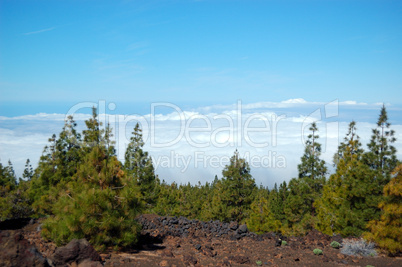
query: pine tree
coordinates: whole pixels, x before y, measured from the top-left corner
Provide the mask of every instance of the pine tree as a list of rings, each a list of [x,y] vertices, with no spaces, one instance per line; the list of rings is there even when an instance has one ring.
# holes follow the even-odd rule
[[[180,202],[180,198],[181,194],[176,183],[168,184],[163,180],[162,183],[157,186],[159,194],[154,208],[152,209],[156,214],[164,216],[168,215],[169,216],[181,216]]]
[[[137,123],[132,134],[130,141],[126,150],[124,167],[129,177],[138,183],[141,192],[144,197],[144,200],[147,204],[149,209],[155,204],[157,194],[156,190],[157,188],[156,186],[159,181],[157,179],[154,172],[154,169],[151,157],[143,149],[144,144],[142,136],[142,131]]]
[[[285,181],[280,184],[279,188],[278,190],[276,182],[273,190],[271,190],[269,198],[270,198],[270,204],[275,220],[281,221],[282,223],[285,219],[284,208],[284,203],[286,203],[287,196],[288,194],[288,190],[286,181]]]
[[[301,164],[298,165],[299,178],[306,179],[311,184],[314,191],[319,192],[322,188],[323,180],[325,180],[325,176],[327,173],[327,169],[325,165],[325,160],[320,159],[321,151],[321,144],[317,142],[319,135],[317,135],[318,129],[316,123],[312,123],[309,129],[311,131],[305,144],[305,149],[304,154],[301,159]]]
[[[29,200],[26,193],[27,189],[27,184],[23,181],[18,184],[16,178],[14,170],[11,161],[9,161],[7,166],[3,167],[3,166],[0,162],[0,221],[8,219],[24,218],[29,217],[32,213]]]
[[[365,155],[364,159],[366,164],[373,170],[377,171],[376,178],[380,181],[383,186],[390,181],[390,174],[397,165],[396,150],[392,144],[396,141],[395,134],[394,130],[389,129],[391,125],[388,121],[387,110],[383,104],[377,123],[377,127],[372,130],[372,136],[370,141],[367,146],[369,150]]]
[[[369,232],[365,234],[365,238],[374,241],[379,247],[384,249],[391,255],[397,255],[402,253],[402,176],[402,165],[398,165],[393,172],[393,177],[390,181],[384,188],[384,200],[379,206],[383,212],[380,220],[373,220],[368,223]]]
[[[284,211],[286,218],[286,224],[295,230],[295,234],[303,234],[308,230],[312,229],[315,223],[315,209],[313,205],[314,201],[321,196],[323,187],[325,183],[325,175],[327,174],[327,170],[324,160],[320,159],[321,151],[321,144],[316,140],[320,137],[317,135],[318,129],[315,123],[312,123],[309,129],[311,131],[305,144],[305,150],[298,168],[299,176],[290,180],[288,187],[288,192],[285,204],[284,205]]]
[[[68,116],[66,120],[63,128],[59,135],[59,139],[54,133],[49,140],[49,145],[45,147],[37,167],[33,173],[31,185],[28,191],[29,191],[30,198],[33,203],[33,207],[36,212],[41,215],[51,214],[51,207],[58,197],[58,191],[64,189],[66,184],[70,181],[77,171],[79,164],[81,164],[83,155],[81,147],[81,136],[76,130],[76,124],[72,116]],[[29,169],[27,169],[27,176],[29,173]]]
[[[217,182],[214,189],[212,203],[212,216],[217,219],[224,221],[242,221],[247,218],[250,206],[254,198],[254,194],[256,189],[255,181],[250,174],[250,168],[245,159],[240,158],[238,150],[237,149],[230,160],[230,164],[225,166],[224,170],[222,172],[223,178]]]
[[[133,218],[143,209],[140,201],[141,195],[137,186],[133,180],[127,178],[122,165],[115,154],[114,143],[109,125],[104,129],[98,128],[101,124],[97,119],[96,110],[93,110],[93,117],[86,121],[87,128],[84,132],[84,153],[82,157],[82,161],[72,179],[64,188],[59,189],[58,197],[52,207],[53,216],[45,221],[42,234],[47,238],[54,240],[58,244],[64,244],[74,238],[86,238],[95,246],[100,249],[104,249],[108,246],[129,247],[137,242],[140,227]]]
[[[219,180],[216,174],[214,180],[211,184],[207,182],[203,188],[205,200],[202,205],[201,211],[198,219],[205,221],[209,220],[214,219],[212,215],[213,205],[212,207],[213,201],[213,197],[215,189],[215,187]]]
[[[85,122],[87,129],[83,131],[83,137],[84,135],[83,143],[86,150],[86,151],[90,151],[92,147],[99,145],[101,142],[100,138],[103,134],[103,132],[101,128],[102,124],[98,119],[97,110],[94,106],[92,109],[92,117],[89,119],[85,121]]]
[[[13,190],[16,186],[17,184],[14,170],[11,161],[8,161],[8,166],[3,167],[3,166],[0,162],[0,197],[4,196],[7,192]]]
[[[269,190],[264,189],[260,188],[255,199],[251,205],[251,210],[249,216],[246,220],[246,224],[250,230],[258,234],[269,232],[279,232],[281,226],[281,222],[275,218],[275,216],[271,208],[273,206],[270,200],[270,194]]]
[[[378,217],[379,211],[376,207],[378,204],[380,187],[374,177],[374,172],[362,161],[363,153],[359,137],[356,133],[356,126],[355,122],[350,122],[348,132],[344,140],[339,146],[337,154],[338,159],[336,173],[331,176],[328,182],[324,187],[322,197],[316,201],[315,205],[317,209],[317,229],[327,234],[340,233],[344,236],[354,235],[359,236],[365,229],[366,223],[372,218]]]
[[[25,167],[22,177],[25,181],[30,181],[32,178],[34,174],[33,168],[31,164],[29,159],[27,159],[25,166]]]
[[[64,180],[68,181],[76,172],[79,165],[81,161],[81,135],[77,132],[76,127],[77,125],[72,116],[68,116],[65,122],[63,129],[55,143],[55,163],[57,167],[57,175],[59,178],[59,180]]]

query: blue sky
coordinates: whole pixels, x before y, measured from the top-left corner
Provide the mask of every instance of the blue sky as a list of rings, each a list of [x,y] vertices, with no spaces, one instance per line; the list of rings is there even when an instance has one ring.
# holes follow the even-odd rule
[[[121,113],[146,112],[147,104],[156,101],[167,101],[191,107],[206,105],[234,103],[238,100],[248,103],[263,101],[281,101],[293,98],[301,98],[312,101],[352,100],[371,103],[382,102],[398,105],[402,102],[402,1],[237,1],[34,1],[2,0],[0,6],[0,115],[11,116],[49,112],[63,113],[72,105],[82,101],[97,101],[101,99],[115,103]]]

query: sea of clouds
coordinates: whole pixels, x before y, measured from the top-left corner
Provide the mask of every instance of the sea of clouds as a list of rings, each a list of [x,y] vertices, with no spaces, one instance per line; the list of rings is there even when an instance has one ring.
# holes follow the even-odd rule
[[[292,99],[287,101],[250,103],[244,104],[240,101],[231,105],[218,105],[192,108],[184,110],[177,104],[160,102],[151,104],[149,114],[114,114],[117,105],[103,100],[96,102],[82,102],[72,106],[65,114],[52,114],[44,113],[13,117],[0,116],[0,160],[3,165],[11,159],[18,177],[22,174],[27,157],[35,167],[43,150],[52,134],[60,132],[68,115],[73,115],[81,132],[85,127],[84,121],[90,117],[89,112],[92,106],[98,107],[100,121],[105,125],[109,123],[113,130],[118,158],[123,161],[125,151],[135,124],[139,123],[143,131],[143,138],[145,142],[145,150],[149,152],[160,179],[168,182],[187,183],[195,184],[213,180],[215,176],[221,177],[222,170],[236,149],[250,164],[251,172],[257,183],[271,187],[276,183],[289,180],[297,175],[297,166],[304,151],[304,145],[312,122],[316,122],[319,129],[320,141],[323,149],[322,157],[327,163],[328,168],[333,172],[332,159],[339,144],[345,136],[349,122],[353,120],[357,122],[358,133],[365,149],[379,115],[383,103],[369,104],[352,101],[308,102],[302,99]],[[402,128],[400,108],[387,105],[387,110],[398,140],[394,145],[398,150],[398,158],[402,159]]]

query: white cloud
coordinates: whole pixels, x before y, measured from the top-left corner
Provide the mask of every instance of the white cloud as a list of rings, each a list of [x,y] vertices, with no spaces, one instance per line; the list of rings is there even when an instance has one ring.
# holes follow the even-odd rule
[[[323,158],[330,165],[339,141],[343,139],[350,119],[336,117],[324,118],[327,103],[304,106],[312,102],[300,100],[288,100],[280,103],[268,102],[253,103],[241,106],[233,105],[205,107],[193,110],[184,110],[172,108],[172,112],[165,114],[129,115],[109,115],[101,114],[99,118],[107,120],[113,128],[119,158],[123,160],[126,147],[136,122],[140,122],[143,128],[145,148],[155,160],[156,170],[162,180],[186,183],[190,182],[194,184],[198,182],[212,181],[215,175],[221,176],[221,172],[229,157],[233,155],[234,150],[238,149],[242,156],[249,157],[252,173],[258,184],[273,186],[273,183],[288,180],[297,175],[297,167],[304,150],[304,143],[310,122],[316,119],[319,129],[320,141],[323,146]],[[48,139],[54,133],[59,133],[63,126],[65,114],[40,114],[15,117],[0,117],[0,156],[2,164],[10,158],[18,174],[22,173],[26,158],[30,158],[32,163],[36,164]],[[370,140],[371,128],[375,127],[375,118],[370,122],[360,122],[354,111],[353,117],[357,122],[358,133],[364,145]],[[75,118],[78,123],[78,131],[86,127],[83,121],[91,116],[87,114],[75,114]],[[363,105],[349,100],[346,107],[365,109],[372,109],[372,105]],[[402,140],[402,124],[391,126],[396,131],[398,140]],[[395,143],[398,151],[402,151],[402,143]],[[300,109],[294,110],[294,105],[305,105]],[[331,114],[339,111],[331,108]],[[283,107],[288,104],[289,109]],[[276,109],[271,107],[276,104]]]
[[[280,102],[282,103],[287,104],[306,104],[307,102],[307,101],[301,98],[296,98],[298,99],[291,99],[284,101]]]
[[[341,105],[355,105],[353,106],[360,105],[369,105],[366,103],[362,102],[358,103],[357,101],[343,101],[338,103]],[[375,103],[374,105],[376,105]]]

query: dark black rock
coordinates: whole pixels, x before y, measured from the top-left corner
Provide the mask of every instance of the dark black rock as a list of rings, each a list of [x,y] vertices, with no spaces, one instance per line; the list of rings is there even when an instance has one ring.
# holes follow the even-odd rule
[[[65,266],[74,262],[78,263],[78,264],[82,262],[87,259],[94,261],[101,261],[101,257],[89,243],[86,239],[74,239],[69,242],[66,246],[57,248],[54,254],[49,258],[54,266]]]
[[[275,242],[275,246],[278,247],[280,247],[282,244],[282,240],[281,239],[277,239]]]
[[[20,229],[29,224],[31,220],[30,218],[25,218],[21,219],[11,219],[3,221],[0,222],[0,230],[15,230]]]
[[[238,229],[238,231],[240,234],[245,233],[249,232],[248,231],[247,225],[245,224],[241,225],[240,225]]]
[[[229,228],[234,231],[238,229],[238,223],[236,222],[232,222],[229,224]]]

